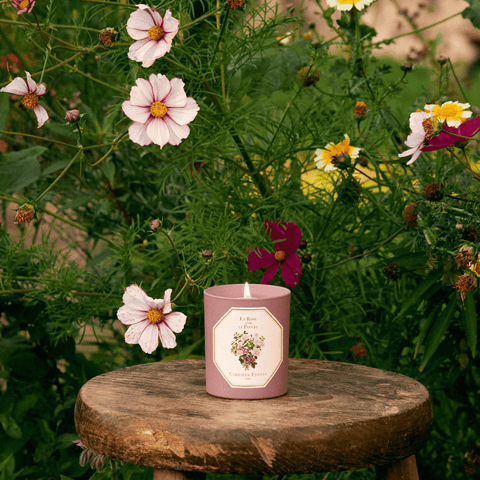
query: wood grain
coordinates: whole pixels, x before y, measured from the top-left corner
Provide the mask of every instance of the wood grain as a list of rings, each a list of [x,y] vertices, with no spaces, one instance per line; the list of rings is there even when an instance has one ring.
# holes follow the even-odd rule
[[[427,389],[413,379],[391,372],[345,363],[316,360],[289,359],[288,393],[281,397],[262,400],[235,400],[212,397],[205,392],[204,360],[188,360],[145,364],[108,373],[92,379],[83,386],[78,396],[75,411],[76,428],[81,441],[92,450],[120,460],[167,470],[248,474],[279,474],[357,469],[396,462],[412,455],[423,446],[431,429],[432,411]]]

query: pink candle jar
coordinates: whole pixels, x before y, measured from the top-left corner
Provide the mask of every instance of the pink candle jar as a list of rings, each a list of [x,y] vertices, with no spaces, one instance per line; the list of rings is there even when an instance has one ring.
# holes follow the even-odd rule
[[[277,397],[287,393],[288,358],[289,344],[290,290],[279,286],[253,284],[246,287],[243,283],[210,287],[204,291],[205,311],[205,335],[206,387],[207,393],[219,397],[237,399],[256,399]]]

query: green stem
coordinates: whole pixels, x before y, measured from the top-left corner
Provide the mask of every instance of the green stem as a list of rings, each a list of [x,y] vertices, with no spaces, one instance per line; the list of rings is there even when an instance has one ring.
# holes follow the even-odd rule
[[[219,13],[221,13],[222,9],[218,10],[216,7],[216,9],[212,11],[207,13],[191,22],[185,25],[179,27],[179,30],[190,27],[191,26],[209,17],[209,16],[216,15]]]
[[[373,47],[380,45],[384,43],[389,43],[397,39],[405,36],[414,35],[418,33],[428,29],[445,22],[463,13],[463,9],[462,11],[452,15],[440,21],[434,23],[425,27],[420,28],[407,33],[398,35],[372,44],[372,48]]]
[[[448,58],[449,65],[452,72],[459,88],[465,100],[465,102],[469,103],[468,99],[462,86],[456,74],[452,63],[450,58]]]
[[[58,176],[50,186],[35,200],[35,204],[54,187],[62,177],[66,174],[73,164],[78,157],[83,153],[82,150],[84,149],[80,149],[77,153],[65,168]]]
[[[40,140],[57,144],[77,149],[81,147],[75,145],[69,144],[64,142],[51,139],[21,132],[17,132],[3,131],[0,130],[0,134],[11,135],[19,136],[23,136]]]
[[[39,27],[58,29],[64,28],[65,29],[77,29],[95,32],[100,34],[101,30],[96,29],[87,27],[85,27],[74,25],[69,25],[47,24],[38,24]],[[33,26],[31,22],[22,22],[11,20],[4,19],[0,19],[0,24],[9,24],[21,26]],[[114,4],[118,6],[120,4],[116,3]],[[132,5],[129,6],[136,8]],[[83,1],[89,1],[85,0]]]

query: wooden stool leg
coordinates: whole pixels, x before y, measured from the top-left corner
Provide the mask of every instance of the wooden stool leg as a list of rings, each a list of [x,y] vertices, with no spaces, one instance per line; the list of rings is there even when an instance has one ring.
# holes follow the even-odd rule
[[[376,469],[377,480],[419,480],[415,454],[410,456],[394,463],[385,465],[377,466]]]
[[[155,468],[154,473],[153,480],[205,480],[206,476],[206,473],[200,472],[184,472],[171,470],[159,469]]]

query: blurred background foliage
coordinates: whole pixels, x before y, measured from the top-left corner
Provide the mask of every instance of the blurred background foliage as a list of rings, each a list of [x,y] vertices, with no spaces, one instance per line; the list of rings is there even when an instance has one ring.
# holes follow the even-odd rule
[[[427,445],[417,456],[420,478],[449,479],[479,478],[479,415],[480,376],[476,354],[478,290],[468,293],[464,303],[452,287],[460,273],[452,257],[464,243],[478,250],[477,241],[463,239],[457,223],[479,228],[478,184],[448,151],[424,154],[409,168],[398,155],[404,148],[410,113],[433,101],[461,100],[480,107],[478,72],[456,83],[452,64],[438,61],[433,52],[413,67],[372,55],[374,31],[346,13],[337,25],[339,37],[330,41],[301,23],[301,14],[282,13],[272,4],[248,2],[237,10],[221,3],[218,26],[215,0],[168,2],[173,15],[182,22],[171,52],[148,69],[128,60],[127,53],[131,40],[124,28],[129,15],[136,8],[133,1],[108,2],[57,0],[36,3],[33,15],[18,16],[8,2],[0,4],[0,86],[26,71],[39,74],[44,67],[48,94],[41,99],[51,118],[39,131],[34,116],[13,96],[0,93],[0,132],[0,169],[0,197],[3,220],[0,231],[0,479],[108,479],[114,475],[108,459],[100,473],[80,465],[73,416],[75,398],[82,385],[96,374],[141,363],[203,357],[203,289],[214,284],[261,281],[263,272],[247,272],[247,247],[273,249],[262,225],[265,219],[297,223],[303,233],[301,282],[292,292],[290,356],[352,362],[393,371],[415,378],[429,389],[434,409],[434,427]],[[111,143],[125,134],[130,122],[120,109],[136,79],[154,72],[184,79],[187,93],[202,107],[187,138],[177,147],[138,146],[124,137],[111,149]],[[116,314],[124,287],[137,282],[152,298],[161,298],[168,287],[180,294],[175,307],[188,316],[185,330],[177,336],[177,349],[144,354],[138,345],[126,345]],[[314,150],[343,140],[345,132],[361,151],[358,166],[367,176],[346,168],[328,174],[315,168]],[[81,140],[85,156],[36,204],[37,216],[30,225],[11,225],[11,208],[40,196],[68,165]],[[119,479],[152,479],[152,469],[113,463]],[[444,184],[444,192],[467,200],[443,197],[439,202],[425,200],[421,189],[431,181]],[[372,479],[374,470],[313,475],[319,479]],[[119,41],[109,48],[99,44],[99,32],[108,26],[120,32]],[[319,81],[307,87],[297,76],[303,67],[316,68],[321,74]],[[407,204],[417,203],[418,226],[406,226],[402,215]],[[358,100],[367,103],[368,113],[358,129],[352,110]],[[74,108],[81,110],[80,131],[64,121],[65,111]],[[384,269],[393,262],[400,268],[397,278],[385,278]],[[149,221],[160,218],[162,227],[154,233]],[[478,165],[477,147],[468,151],[473,164]],[[334,12],[318,7],[328,21]],[[278,273],[272,283],[284,285]],[[161,13],[168,6],[156,5]]]

